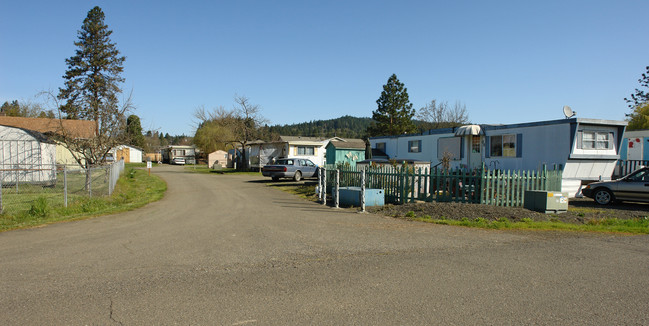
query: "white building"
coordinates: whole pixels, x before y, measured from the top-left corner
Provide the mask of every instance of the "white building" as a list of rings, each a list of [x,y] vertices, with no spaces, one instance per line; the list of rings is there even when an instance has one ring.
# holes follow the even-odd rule
[[[323,166],[325,162],[327,144],[332,140],[337,140],[342,141],[342,139],[337,137],[331,138],[303,137],[301,136],[280,136],[280,140],[272,142],[257,141],[249,143],[245,152],[251,168],[259,168],[272,163],[275,160],[279,158],[303,158],[308,159],[319,166]]]
[[[143,162],[143,152],[141,149],[127,145],[121,145],[111,149],[109,153],[113,154],[114,160],[119,160],[123,159],[125,163],[139,163]]]
[[[600,179],[610,179],[619,156],[622,139],[627,122],[579,118],[504,125],[476,125],[430,130],[424,133],[370,138],[371,147],[383,150],[392,159],[408,159],[431,162],[431,166],[437,166],[445,155],[453,160],[451,166],[469,169],[479,168],[483,164],[490,169],[517,170],[539,170],[545,165],[551,170],[555,165],[563,170],[562,191],[568,192],[571,198],[580,193],[580,185]]]
[[[34,131],[0,125],[0,178],[3,185],[9,185],[19,183],[24,183],[48,185],[54,185],[56,182],[56,144],[46,138],[43,134]]]

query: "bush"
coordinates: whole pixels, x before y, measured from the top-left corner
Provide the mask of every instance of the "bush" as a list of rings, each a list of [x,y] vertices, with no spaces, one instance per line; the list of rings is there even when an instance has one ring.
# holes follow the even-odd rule
[[[35,200],[33,201],[29,210],[29,215],[33,217],[44,217],[48,216],[51,209],[50,208],[46,197],[40,196]]]

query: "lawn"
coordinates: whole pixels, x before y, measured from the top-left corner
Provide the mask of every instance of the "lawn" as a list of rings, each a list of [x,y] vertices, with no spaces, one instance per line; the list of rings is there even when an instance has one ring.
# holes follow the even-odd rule
[[[3,200],[5,209],[0,217],[0,232],[20,228],[25,228],[62,221],[83,219],[96,216],[126,211],[143,206],[148,203],[161,199],[166,191],[166,182],[154,175],[148,175],[147,171],[142,169],[133,169],[134,165],[128,165],[118,181],[112,196],[98,196],[103,190],[98,186],[93,186],[93,192],[94,196],[89,198],[83,186],[85,182],[85,175],[75,176],[69,173],[67,182],[70,189],[78,189],[74,191],[69,191],[68,198],[68,207],[64,207],[64,201],[62,187],[63,182],[57,181],[56,186],[50,188],[46,187],[21,185],[19,189],[20,194],[11,194],[11,188],[3,188]],[[104,177],[103,172],[97,175],[93,175],[93,184],[101,184]],[[99,178],[99,182],[95,182],[94,178]],[[32,187],[31,191],[27,188],[22,187]]]

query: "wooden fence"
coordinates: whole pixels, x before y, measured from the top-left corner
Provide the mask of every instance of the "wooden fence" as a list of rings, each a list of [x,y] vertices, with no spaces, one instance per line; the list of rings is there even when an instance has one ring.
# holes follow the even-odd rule
[[[525,190],[537,190],[560,191],[562,174],[558,169],[548,170],[544,167],[541,171],[507,171],[480,169],[469,171],[458,169],[453,170],[435,169],[415,169],[411,167],[397,166],[385,166],[381,167],[365,167],[366,176],[365,188],[384,189],[386,203],[400,204],[409,202],[422,201],[479,203],[500,206],[522,206]],[[362,170],[354,167],[341,167],[325,166],[327,188],[331,190],[334,185],[336,168],[340,171],[339,182],[339,187],[352,186],[360,187],[360,183]]]

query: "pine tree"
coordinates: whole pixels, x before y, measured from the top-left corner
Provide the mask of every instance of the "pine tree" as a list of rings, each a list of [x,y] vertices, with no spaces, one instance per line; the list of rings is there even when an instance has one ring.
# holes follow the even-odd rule
[[[375,122],[368,129],[369,136],[389,135],[398,135],[416,131],[416,127],[412,120],[415,113],[409,100],[407,89],[398,79],[395,73],[388,80],[386,85],[383,86],[383,90],[380,97],[376,102],[378,106],[377,110],[373,112],[372,118]]]
[[[143,148],[145,144],[145,139],[142,133],[142,129],[140,119],[137,115],[129,115],[127,119],[126,126],[126,132],[130,145],[141,148]]]
[[[67,70],[64,76],[65,82],[65,87],[59,89],[58,99],[66,102],[59,109],[70,119],[77,119],[90,120],[96,123],[95,137],[91,139],[79,139],[63,130],[63,140],[81,165],[83,161],[88,166],[103,162],[105,155],[109,150],[123,141],[125,120],[125,112],[130,108],[130,100],[125,101],[121,106],[117,97],[121,92],[119,85],[125,80],[121,76],[123,69],[124,56],[120,56],[115,44],[109,39],[112,32],[104,22],[104,14],[100,7],[94,7],[88,13],[78,33],[78,40],[74,43],[77,48],[75,55],[66,60]]]

